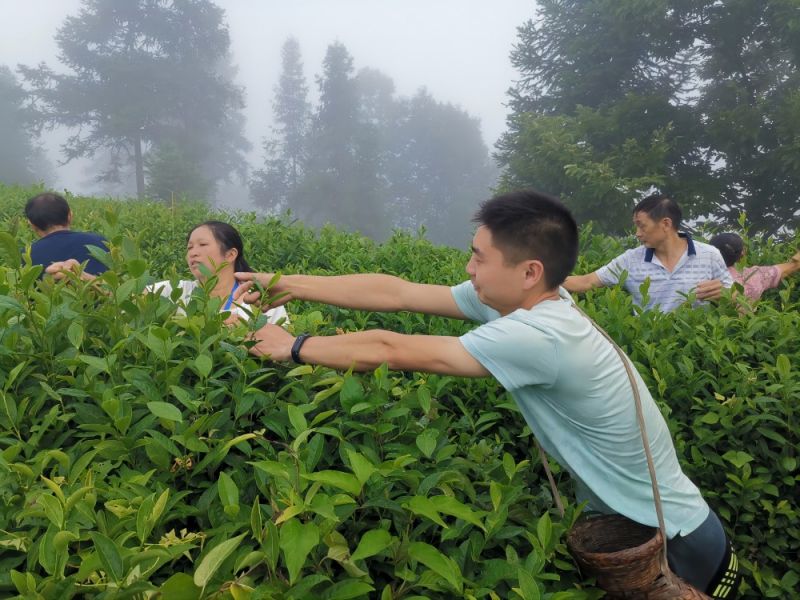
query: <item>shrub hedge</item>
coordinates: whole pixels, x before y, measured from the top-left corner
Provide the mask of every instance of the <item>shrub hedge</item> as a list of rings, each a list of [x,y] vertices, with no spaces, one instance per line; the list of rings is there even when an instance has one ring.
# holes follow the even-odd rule
[[[198,296],[181,317],[168,299],[141,293],[148,282],[185,274],[185,236],[192,225],[213,216],[233,221],[245,237],[248,261],[258,269],[313,273],[386,272],[417,281],[452,284],[463,280],[467,254],[400,231],[384,244],[328,228],[315,232],[287,220],[243,214],[220,215],[198,205],[175,206],[70,197],[78,229],[99,230],[112,240],[111,269],[98,283],[38,281],[39,268],[20,265],[20,246],[32,239],[20,211],[34,189],[0,187],[0,520],[0,596],[26,598],[322,598],[457,598],[590,599],[602,594],[580,578],[564,546],[564,534],[578,514],[567,477],[554,467],[568,510],[564,520],[557,516],[528,431],[510,397],[491,379],[469,380],[380,369],[364,374],[264,363],[245,352],[246,325],[229,330],[221,323],[219,301]],[[619,287],[586,294],[580,304],[630,353],[668,419],[682,464],[722,517],[746,569],[745,598],[800,596],[800,529],[798,515],[799,288],[791,280],[744,314],[727,298],[709,309],[683,308],[669,315],[637,312]],[[408,314],[381,315],[298,302],[290,307],[294,328],[319,333],[382,327],[410,333],[461,334],[470,324]],[[587,272],[619,253],[625,242],[594,235],[585,227],[579,272]],[[793,253],[792,244],[755,240],[748,254],[754,262],[775,262]]]

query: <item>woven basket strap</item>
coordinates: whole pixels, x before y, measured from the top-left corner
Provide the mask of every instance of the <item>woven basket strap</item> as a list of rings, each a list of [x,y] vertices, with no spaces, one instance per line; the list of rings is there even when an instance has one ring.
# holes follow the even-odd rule
[[[656,475],[654,463],[650,449],[650,444],[646,429],[640,395],[632,370],[623,351],[609,335],[590,317],[576,304],[572,304],[574,308],[580,312],[609,342],[618,354],[623,364],[631,386],[635,402],[637,419],[641,435],[651,481],[659,530],[661,531],[663,543],[661,559],[661,566],[664,573],[668,572],[667,553],[667,538],[662,506]],[[562,518],[564,515],[564,509],[544,452],[538,442],[536,441],[542,463],[550,484],[553,496]]]
[[[534,436],[534,442],[538,450],[539,455],[551,488],[552,496],[558,510],[562,519],[565,515],[565,510],[562,502],[545,453],[538,441]]]

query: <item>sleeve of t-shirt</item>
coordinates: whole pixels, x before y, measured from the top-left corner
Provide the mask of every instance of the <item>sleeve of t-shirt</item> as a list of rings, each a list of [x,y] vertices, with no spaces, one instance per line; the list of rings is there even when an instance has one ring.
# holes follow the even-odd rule
[[[169,280],[165,280],[148,285],[144,288],[146,293],[158,293],[168,298],[171,296],[172,290],[172,286]]]
[[[551,336],[528,324],[515,319],[509,315],[491,321],[465,334],[459,338],[465,349],[492,374],[505,389],[511,391],[530,385],[552,385],[557,377],[559,360],[557,354],[557,346]]]
[[[451,287],[451,291],[454,299],[458,307],[465,316],[470,320],[480,323],[485,323],[501,316],[497,311],[482,303],[479,299],[474,287],[469,280],[458,285]]]
[[[283,318],[284,320],[284,326],[290,323],[289,318],[284,306],[280,306],[269,310],[265,313],[270,324],[277,324],[278,321]]]
[[[604,286],[616,285],[618,283],[621,273],[629,269],[629,251],[627,251],[613,259],[607,264],[596,271],[598,277]]]

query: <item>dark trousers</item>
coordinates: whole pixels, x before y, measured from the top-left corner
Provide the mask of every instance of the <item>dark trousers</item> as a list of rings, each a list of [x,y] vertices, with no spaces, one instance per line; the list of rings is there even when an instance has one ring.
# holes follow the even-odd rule
[[[736,597],[741,576],[738,569],[738,560],[726,535],[719,519],[714,512],[710,511],[709,516],[697,529],[685,536],[678,536],[668,541],[668,562],[671,570],[696,588],[716,599],[732,600]]]

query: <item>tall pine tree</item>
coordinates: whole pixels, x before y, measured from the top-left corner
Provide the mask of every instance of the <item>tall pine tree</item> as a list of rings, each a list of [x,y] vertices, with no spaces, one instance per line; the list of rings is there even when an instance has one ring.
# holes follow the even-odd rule
[[[380,194],[380,176],[376,159],[379,146],[374,128],[366,126],[361,118],[358,86],[354,74],[353,59],[343,44],[337,42],[329,46],[323,62],[323,74],[317,78],[320,95],[319,108],[313,120],[308,149],[308,159],[305,179],[291,207],[302,219],[314,225],[321,225],[327,222],[378,237],[385,235],[387,229],[383,203]]]
[[[61,61],[69,72],[60,74],[43,63],[35,68],[22,67],[21,71],[31,88],[31,96],[41,124],[48,127],[64,126],[76,130],[62,147],[66,161],[81,157],[92,157],[99,151],[112,153],[112,175],[119,175],[120,166],[132,165],[136,175],[137,192],[140,197],[145,193],[145,155],[149,147],[176,146],[196,170],[205,173],[209,184],[245,167],[243,153],[249,147],[243,133],[243,120],[239,112],[243,105],[243,91],[233,84],[229,52],[230,41],[222,10],[209,0],[85,0],[79,14],[66,19],[56,36]]]
[[[42,151],[33,140],[35,135],[31,128],[30,114],[24,109],[25,92],[18,83],[12,72],[6,66],[0,66],[0,140],[0,182],[8,184],[29,184],[38,181],[52,178],[51,170]]]
[[[310,105],[307,99],[308,92],[299,44],[295,38],[288,38],[282,48],[282,69],[280,78],[275,90],[273,108],[275,123],[272,137],[264,141],[265,166],[254,173],[250,183],[251,196],[258,204],[273,210],[282,210],[288,206],[304,176],[307,150],[306,149],[310,115]]]

